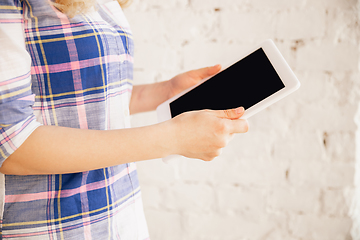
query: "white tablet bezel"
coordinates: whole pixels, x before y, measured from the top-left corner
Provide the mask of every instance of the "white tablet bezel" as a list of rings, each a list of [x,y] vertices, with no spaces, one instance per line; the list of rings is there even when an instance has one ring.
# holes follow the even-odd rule
[[[300,87],[300,83],[291,69],[277,48],[272,40],[267,40],[261,44],[253,49],[240,56],[238,59],[222,69],[221,71],[225,70],[233,64],[244,58],[253,52],[261,48],[262,48],[269,60],[279,76],[283,83],[284,83],[285,87],[263,100],[254,105],[246,110],[244,114],[241,118],[246,119],[250,117],[283,98],[296,90]],[[190,91],[205,81],[209,78],[203,80],[197,85],[192,87],[169,99],[157,107],[158,122],[162,122],[171,119],[170,103],[181,96]]]

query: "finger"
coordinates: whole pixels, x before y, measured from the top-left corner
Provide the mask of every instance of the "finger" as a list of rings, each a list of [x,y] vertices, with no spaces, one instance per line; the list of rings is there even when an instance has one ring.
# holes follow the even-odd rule
[[[209,67],[207,67],[207,72],[208,76],[211,76],[217,73],[221,70],[221,65],[219,64]]]
[[[223,110],[219,110],[213,111],[214,115],[220,118],[233,119],[237,119],[241,117],[244,113],[245,109],[243,107],[239,107],[235,109]]]
[[[247,120],[243,119],[238,119],[230,121],[228,123],[230,127],[229,127],[230,132],[235,133],[246,133],[248,131],[249,127]]]
[[[201,69],[192,70],[188,72],[188,76],[194,79],[201,80],[205,78],[209,77],[217,73],[221,70],[221,65],[219,64],[216,65],[211,67],[199,68]]]

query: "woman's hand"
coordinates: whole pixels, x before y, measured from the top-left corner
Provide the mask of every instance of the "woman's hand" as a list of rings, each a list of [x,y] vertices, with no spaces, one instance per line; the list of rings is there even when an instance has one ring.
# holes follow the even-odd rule
[[[221,69],[221,65],[217,65],[189,71],[178,75],[168,81],[169,85],[168,98],[170,98],[183,91],[186,89],[191,87],[195,85],[200,81],[204,79],[212,76],[219,72]]]
[[[221,149],[225,147],[234,133],[244,133],[248,131],[248,125],[247,121],[243,119],[238,119],[244,114],[244,107],[228,110],[207,110],[188,112],[181,114],[174,118],[168,121],[168,123],[172,124],[175,129],[173,139],[173,145],[174,153],[187,157],[201,159],[205,161],[209,161],[220,155]]]
[[[157,106],[172,97],[188,88],[189,88],[195,85],[200,81],[213,75],[219,72],[221,68],[220,64],[215,66],[189,71],[178,75],[171,79],[167,81],[160,82],[151,84],[138,85],[134,85],[131,97],[129,109],[131,114],[155,110]]]

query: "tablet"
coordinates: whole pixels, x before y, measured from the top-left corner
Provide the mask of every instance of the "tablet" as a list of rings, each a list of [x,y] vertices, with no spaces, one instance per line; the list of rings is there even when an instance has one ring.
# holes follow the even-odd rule
[[[283,98],[299,88],[300,83],[291,69],[275,45],[272,40],[268,40],[244,54],[238,57],[239,60],[225,68],[215,75],[202,81],[197,85],[184,91],[161,104],[157,108],[158,121],[160,122],[168,120],[184,112],[206,109],[217,110],[223,110],[236,108],[242,106],[245,108],[245,113],[241,118],[246,119],[250,117]]]

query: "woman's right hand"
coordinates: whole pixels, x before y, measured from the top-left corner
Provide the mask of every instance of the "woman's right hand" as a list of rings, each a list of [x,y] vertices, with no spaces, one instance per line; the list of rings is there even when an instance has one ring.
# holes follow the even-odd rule
[[[178,154],[187,157],[201,159],[205,161],[210,161],[221,154],[221,149],[225,147],[232,137],[233,133],[244,133],[248,131],[248,125],[247,121],[243,119],[239,119],[244,113],[244,107],[239,107],[239,108],[227,110],[206,110],[187,112],[179,115],[167,122],[171,124],[174,130],[173,143],[172,149],[174,150],[174,154]]]

